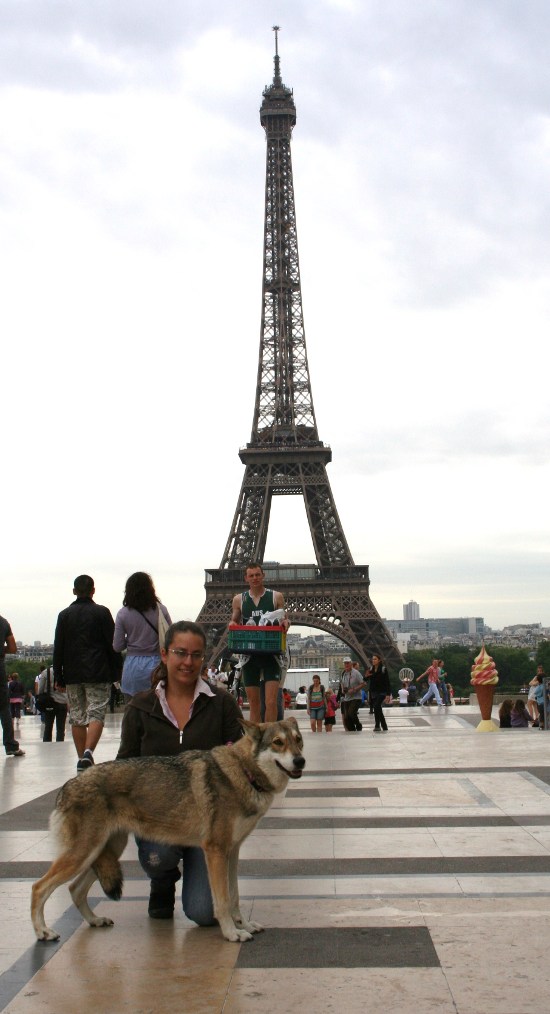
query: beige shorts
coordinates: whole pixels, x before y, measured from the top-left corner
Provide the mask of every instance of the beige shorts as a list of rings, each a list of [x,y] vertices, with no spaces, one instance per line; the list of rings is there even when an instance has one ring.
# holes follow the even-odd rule
[[[111,683],[100,683],[98,684],[76,684],[67,686],[67,694],[69,709],[69,724],[77,726],[86,726],[92,721],[103,723],[110,699],[111,689]]]

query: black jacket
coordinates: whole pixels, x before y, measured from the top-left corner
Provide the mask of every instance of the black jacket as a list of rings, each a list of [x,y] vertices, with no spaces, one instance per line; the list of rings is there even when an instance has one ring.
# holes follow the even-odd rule
[[[237,741],[242,735],[241,712],[233,696],[223,689],[212,687],[215,697],[200,693],[194,704],[192,716],[181,733],[165,716],[155,690],[138,693],[129,701],[123,718],[120,745],[116,759],[144,756],[167,756],[191,749],[209,750],[217,746]]]
[[[387,670],[385,665],[381,664],[377,670],[373,667],[367,675],[370,693],[374,695],[384,693],[385,697],[391,694],[391,687]]]
[[[62,686],[80,684],[112,683],[118,679],[122,670],[122,656],[113,650],[114,621],[108,608],[97,604],[90,597],[78,597],[71,605],[59,614],[54,639],[53,664],[55,682]]]

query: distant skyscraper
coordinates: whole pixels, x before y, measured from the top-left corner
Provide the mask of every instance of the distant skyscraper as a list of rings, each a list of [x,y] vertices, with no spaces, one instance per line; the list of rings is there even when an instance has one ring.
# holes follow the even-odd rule
[[[405,621],[417,620],[420,616],[419,604],[411,599],[408,604],[403,604],[403,617]]]

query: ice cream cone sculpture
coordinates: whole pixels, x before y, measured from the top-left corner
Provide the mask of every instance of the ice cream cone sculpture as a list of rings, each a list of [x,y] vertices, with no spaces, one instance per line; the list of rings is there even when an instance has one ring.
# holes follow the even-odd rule
[[[498,673],[493,660],[487,652],[484,643],[481,650],[474,660],[471,672],[471,683],[475,688],[482,719],[476,731],[494,731],[498,728],[491,718],[492,707],[495,687],[498,682]]]

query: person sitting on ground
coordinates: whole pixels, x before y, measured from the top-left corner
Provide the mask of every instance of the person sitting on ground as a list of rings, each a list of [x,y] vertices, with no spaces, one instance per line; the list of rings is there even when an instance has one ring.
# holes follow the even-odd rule
[[[179,621],[169,627],[165,636],[165,648],[161,650],[161,662],[153,675],[153,689],[134,695],[128,704],[122,721],[121,738],[117,759],[147,756],[172,756],[191,749],[206,750],[238,740],[242,734],[242,714],[233,696],[224,689],[205,682],[200,676],[206,650],[206,638],[203,628],[191,621]],[[213,925],[215,921],[205,858],[201,848],[168,845],[136,838],[139,860],[151,883],[148,913],[153,919],[172,919],[175,905],[175,885],[180,878],[179,863],[183,860],[182,906],[187,917],[200,925]],[[166,806],[185,805],[185,801],[169,799]]]
[[[528,727],[530,719],[524,700],[520,698],[516,700],[510,716],[512,728],[524,728]]]
[[[510,699],[505,699],[501,704],[499,710],[499,714],[500,728],[511,728],[511,714],[513,707],[513,701]]]

